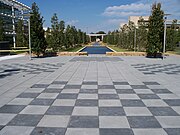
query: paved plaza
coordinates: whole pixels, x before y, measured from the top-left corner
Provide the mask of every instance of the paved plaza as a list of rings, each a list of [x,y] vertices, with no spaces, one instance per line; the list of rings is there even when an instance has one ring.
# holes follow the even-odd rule
[[[165,60],[157,59],[150,59],[143,57],[110,57],[99,55],[93,55],[91,56],[80,56],[74,57],[68,56],[43,58],[28,60],[28,57],[22,57],[0,61],[0,135],[180,135],[180,57],[176,56],[168,56]]]

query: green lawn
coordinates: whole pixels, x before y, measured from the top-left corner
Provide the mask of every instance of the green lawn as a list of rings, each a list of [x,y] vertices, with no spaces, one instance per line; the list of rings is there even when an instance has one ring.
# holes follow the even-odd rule
[[[120,48],[116,46],[112,46],[111,45],[107,46],[109,47],[117,52],[129,52],[130,50]]]

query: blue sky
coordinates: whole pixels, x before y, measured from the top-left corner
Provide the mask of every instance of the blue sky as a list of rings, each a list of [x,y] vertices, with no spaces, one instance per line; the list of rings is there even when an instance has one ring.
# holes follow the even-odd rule
[[[38,4],[41,13],[45,20],[44,27],[50,27],[51,25],[50,21],[53,14],[56,13],[58,14],[59,20],[64,20],[67,24],[74,25],[78,28],[82,29],[86,32],[96,32],[102,30],[107,32],[107,31],[111,30],[111,31],[119,28],[120,24],[126,23],[128,21],[128,17],[132,15],[150,15],[151,6],[154,1],[163,3],[162,4],[162,9],[167,13],[173,14],[168,18],[173,19],[179,19],[180,21],[180,0],[17,0],[29,6],[34,2]]]

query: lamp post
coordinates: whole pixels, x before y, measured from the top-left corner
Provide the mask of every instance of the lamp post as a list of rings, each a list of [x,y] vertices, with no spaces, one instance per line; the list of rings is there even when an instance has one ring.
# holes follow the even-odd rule
[[[166,24],[167,16],[172,14],[164,14],[164,38],[163,51],[163,60],[165,58],[165,54],[166,46]]]
[[[23,14],[23,16],[25,16],[29,17],[28,20],[28,26],[29,40],[29,58],[31,61],[31,39],[30,26],[31,28],[30,21],[30,17],[34,14]]]

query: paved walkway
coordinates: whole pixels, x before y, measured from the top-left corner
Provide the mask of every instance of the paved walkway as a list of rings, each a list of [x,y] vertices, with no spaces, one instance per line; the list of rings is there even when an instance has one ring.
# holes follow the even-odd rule
[[[156,59],[149,59],[142,57],[121,57],[89,56],[87,57],[58,57],[35,59],[29,62],[28,57],[22,57],[14,59],[6,60],[0,62],[0,135],[75,135],[162,135],[179,135],[180,131],[180,57],[168,57],[164,60]]]

